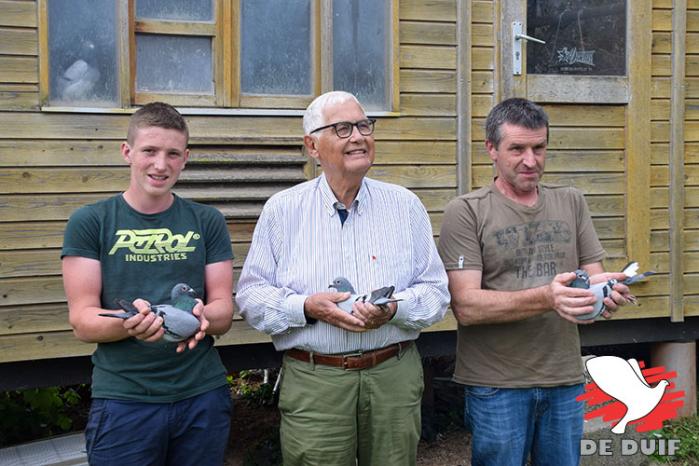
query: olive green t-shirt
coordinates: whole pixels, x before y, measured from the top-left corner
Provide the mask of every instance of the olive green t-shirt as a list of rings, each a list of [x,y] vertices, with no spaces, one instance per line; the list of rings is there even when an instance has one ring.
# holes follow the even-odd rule
[[[111,198],[81,208],[72,215],[66,228],[61,256],[78,256],[99,260],[101,264],[102,283],[101,304],[104,309],[119,309],[114,300],[118,297],[130,302],[138,297],[155,304],[168,302],[171,289],[176,283],[188,283],[206,303],[204,269],[207,264],[233,259],[231,242],[223,215],[217,209],[176,197],[170,209],[157,214],[143,214],[130,207],[120,194]],[[151,344],[132,338],[110,343],[99,343],[93,357],[92,397],[151,402],[173,402],[200,394],[226,384],[225,369],[213,344],[212,336],[208,336],[192,350],[176,354],[176,343],[160,341]]]
[[[540,184],[538,202],[531,207],[516,203],[504,196],[492,185],[453,199],[446,208],[438,248],[447,270],[469,269],[482,271],[481,289],[516,291],[549,284],[557,273],[574,271],[583,265],[603,260],[604,251],[597,237],[582,193],[574,188]],[[567,385],[583,382],[583,374],[577,325],[563,319],[552,311],[526,319],[508,323],[458,326],[457,356],[454,380],[460,383],[472,385],[515,388]]]

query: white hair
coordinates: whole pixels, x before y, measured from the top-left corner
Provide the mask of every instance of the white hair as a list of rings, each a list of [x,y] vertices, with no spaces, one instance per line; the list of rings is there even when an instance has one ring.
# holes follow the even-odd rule
[[[323,126],[326,124],[323,112],[326,106],[343,103],[349,101],[354,101],[361,109],[365,113],[364,109],[357,99],[353,94],[343,91],[330,91],[319,96],[310,103],[305,112],[303,118],[304,135],[309,135],[311,131]]]

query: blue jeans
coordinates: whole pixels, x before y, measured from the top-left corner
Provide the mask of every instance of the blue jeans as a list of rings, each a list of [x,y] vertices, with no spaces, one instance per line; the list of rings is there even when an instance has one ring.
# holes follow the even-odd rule
[[[583,428],[583,404],[575,399],[583,390],[583,384],[544,388],[524,388],[514,389],[472,386],[465,386],[465,422],[472,430],[472,466],[524,466],[531,453],[531,465],[578,466],[580,457],[580,444]]]
[[[150,403],[93,398],[85,434],[89,464],[94,466],[111,465],[154,465],[222,465],[229,436],[232,403],[228,386],[223,386],[205,393],[173,403]]]

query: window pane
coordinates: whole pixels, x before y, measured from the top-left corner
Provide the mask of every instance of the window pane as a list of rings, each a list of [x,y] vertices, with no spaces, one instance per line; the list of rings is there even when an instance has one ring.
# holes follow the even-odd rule
[[[359,0],[333,0],[333,78],[335,90],[343,90],[354,93],[367,109],[378,110],[386,110],[389,106],[387,98],[390,72],[390,33],[391,29],[390,14],[391,1]]]
[[[208,21],[213,21],[213,5],[212,0],[169,0],[165,1],[159,0],[137,0],[136,5],[136,18],[143,19],[179,20]]]
[[[241,17],[241,90],[243,94],[267,94],[310,95],[312,87],[310,0],[242,0]]]
[[[167,35],[160,35],[138,34],[136,38],[137,59],[136,74],[136,90],[142,92],[181,92],[213,95],[213,70],[211,37],[187,37]]]
[[[527,42],[527,72],[538,74],[593,75],[625,75],[626,51],[626,0],[528,0],[527,23],[527,34],[545,41],[545,45]]]
[[[116,8],[114,0],[52,0],[48,3],[49,79],[49,100],[51,105],[90,106],[118,106],[118,63],[116,39]]]

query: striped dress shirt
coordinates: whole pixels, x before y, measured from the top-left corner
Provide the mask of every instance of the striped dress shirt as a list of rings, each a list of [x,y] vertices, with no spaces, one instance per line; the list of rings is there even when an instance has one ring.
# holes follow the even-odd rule
[[[420,330],[443,319],[449,300],[447,276],[433,240],[431,225],[425,208],[414,194],[402,187],[365,178],[343,225],[337,212],[338,202],[325,177],[321,176],[276,194],[268,200],[258,221],[238,285],[236,301],[242,315],[251,326],[271,336],[277,350],[296,348],[326,354],[373,350],[401,341],[417,339]],[[338,275],[347,278],[359,294],[384,286],[395,285],[395,298],[400,298],[395,316],[380,328],[358,333],[345,330],[321,321],[308,325],[304,313],[304,301],[311,294],[330,291],[329,286]]]

